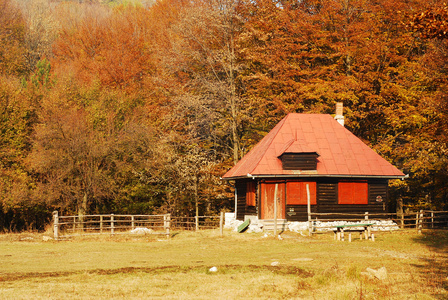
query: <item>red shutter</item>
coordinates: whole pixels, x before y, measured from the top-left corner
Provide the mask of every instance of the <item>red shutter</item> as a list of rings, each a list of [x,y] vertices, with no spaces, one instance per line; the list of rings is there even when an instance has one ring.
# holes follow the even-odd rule
[[[338,185],[338,204],[368,204],[368,182],[340,182]]]
[[[357,183],[354,192],[354,200],[353,204],[368,204],[368,183],[366,182],[364,183]]]
[[[256,196],[255,189],[255,182],[248,182],[246,188],[246,205],[249,206],[256,206],[256,199],[255,194]]]
[[[287,205],[307,205],[307,196],[306,185],[309,184],[310,198],[310,204],[316,204],[316,182],[297,182],[291,181],[293,182],[287,182]]]

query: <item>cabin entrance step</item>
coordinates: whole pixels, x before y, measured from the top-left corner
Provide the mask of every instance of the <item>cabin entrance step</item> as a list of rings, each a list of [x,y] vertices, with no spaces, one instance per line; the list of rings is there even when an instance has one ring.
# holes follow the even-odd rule
[[[258,220],[258,224],[261,225],[263,225],[263,230],[266,231],[273,231],[275,222],[273,219],[267,219],[263,220]],[[287,225],[288,221],[285,219],[278,219],[277,222],[277,230],[281,231],[285,231],[287,229]]]

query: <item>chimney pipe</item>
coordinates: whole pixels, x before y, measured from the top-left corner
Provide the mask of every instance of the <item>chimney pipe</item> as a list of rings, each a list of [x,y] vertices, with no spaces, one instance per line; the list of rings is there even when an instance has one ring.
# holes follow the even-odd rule
[[[334,118],[337,122],[343,126],[344,126],[344,119],[345,119],[343,115],[343,103],[341,102],[337,102],[336,105],[336,114]]]

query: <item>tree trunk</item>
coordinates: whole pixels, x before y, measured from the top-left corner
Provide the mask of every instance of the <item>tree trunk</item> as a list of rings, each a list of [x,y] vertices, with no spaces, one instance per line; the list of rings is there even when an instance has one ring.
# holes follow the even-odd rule
[[[87,192],[84,192],[84,195],[81,202],[78,207],[78,211],[79,227],[82,231],[84,227],[83,221],[84,223],[86,212],[87,212],[88,194]]]
[[[230,37],[230,41],[227,45],[230,58],[229,72],[230,96],[230,103],[232,126],[233,155],[234,165],[236,165],[239,159],[239,154],[238,156],[239,148],[239,139],[237,130],[238,126],[238,108],[236,87],[235,80],[235,51],[233,37]]]
[[[195,199],[195,216],[198,217],[199,215],[199,209],[198,204],[199,200],[198,197],[198,193],[199,177],[197,174],[196,176],[195,189],[194,193]]]

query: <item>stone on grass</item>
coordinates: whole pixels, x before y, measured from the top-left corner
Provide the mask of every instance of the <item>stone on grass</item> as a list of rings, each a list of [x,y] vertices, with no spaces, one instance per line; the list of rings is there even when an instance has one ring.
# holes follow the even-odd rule
[[[383,281],[387,279],[388,277],[387,269],[385,267],[381,267],[381,268],[377,270],[369,268],[366,269],[367,272],[362,272],[361,274],[366,276],[371,279],[373,279],[375,278],[381,281]]]
[[[248,226],[247,233],[259,233],[263,231],[258,225],[252,224]]]
[[[130,231],[131,234],[150,234],[154,231],[152,229],[143,227],[138,227]]]
[[[217,267],[213,267],[209,269],[209,272],[214,273],[218,271]]]

